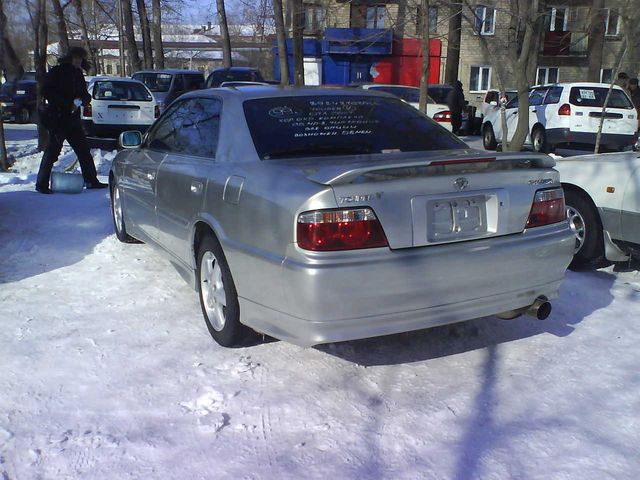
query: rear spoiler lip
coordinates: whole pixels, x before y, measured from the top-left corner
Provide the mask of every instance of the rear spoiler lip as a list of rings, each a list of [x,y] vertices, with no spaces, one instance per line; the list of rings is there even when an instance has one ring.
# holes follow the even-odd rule
[[[482,158],[473,154],[453,155],[447,158],[439,155],[430,160],[420,159],[410,160],[406,159],[395,161],[388,159],[384,161],[356,162],[346,165],[332,165],[321,167],[306,176],[308,180],[324,185],[334,185],[347,184],[363,174],[383,170],[403,168],[422,167],[442,165],[442,161],[461,164],[468,160],[468,163],[476,163],[480,161],[493,161],[500,162],[504,161],[523,160],[530,161],[535,168],[553,168],[557,162],[549,155],[527,152],[504,153],[488,156],[483,152]]]

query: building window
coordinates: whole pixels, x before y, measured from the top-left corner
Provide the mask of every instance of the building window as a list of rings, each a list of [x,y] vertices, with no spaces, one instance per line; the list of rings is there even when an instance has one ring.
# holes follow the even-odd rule
[[[569,8],[563,7],[553,7],[548,9],[547,10],[547,16],[548,26],[547,30],[553,32],[564,32],[568,31],[568,24],[570,12],[569,13]]]
[[[537,71],[537,79],[536,84],[541,85],[553,83],[557,83],[559,78],[559,67],[540,67]]]
[[[324,8],[319,5],[314,5],[306,4],[304,10],[304,28],[305,32],[317,32],[321,31],[323,26],[324,20]]]
[[[437,33],[438,11],[438,7],[429,7],[429,33],[433,34]],[[422,15],[422,8],[417,6],[416,15],[416,35],[422,35],[422,24],[423,20]]]
[[[350,23],[351,28],[376,28],[380,29],[385,28],[386,14],[386,7],[383,5],[366,5],[354,3],[351,2]]]
[[[606,9],[606,21],[605,36],[616,36],[620,34],[620,17],[618,9]]]
[[[381,29],[386,27],[385,26],[386,8],[384,5],[376,6],[367,7],[366,16],[366,28],[377,28]]]
[[[485,35],[494,35],[495,31],[496,12],[495,8],[491,7],[483,6],[477,6],[474,11],[475,19],[475,24],[474,26],[476,34]]]
[[[110,75],[113,73],[112,66],[111,64],[107,64],[106,67],[106,73]]]
[[[601,83],[611,84],[614,81],[613,74],[614,73],[612,68],[603,68],[605,69],[601,69],[600,75],[600,79]]]
[[[491,66],[471,66],[470,79],[469,85],[470,91],[485,91],[490,89],[491,81]]]

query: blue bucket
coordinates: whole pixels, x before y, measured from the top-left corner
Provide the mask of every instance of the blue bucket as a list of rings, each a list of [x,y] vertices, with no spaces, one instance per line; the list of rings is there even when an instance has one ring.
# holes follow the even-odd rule
[[[54,193],[62,193],[77,194],[82,192],[84,185],[83,175],[74,173],[53,172],[51,179],[51,188]]]

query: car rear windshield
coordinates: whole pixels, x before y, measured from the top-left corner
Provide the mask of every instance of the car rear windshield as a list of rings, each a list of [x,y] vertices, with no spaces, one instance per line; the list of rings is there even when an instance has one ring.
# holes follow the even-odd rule
[[[569,101],[573,105],[584,107],[597,107],[602,108],[604,104],[609,89],[605,87],[578,86],[571,88]],[[623,90],[613,89],[611,93],[607,107],[611,108],[632,109],[633,105]]]
[[[98,100],[125,101],[152,101],[152,96],[144,86],[136,82],[116,81],[100,81],[95,83],[93,90],[93,98]]]
[[[397,99],[362,95],[329,95],[323,96],[278,97],[249,100],[244,103],[244,111],[257,153],[262,160],[311,156],[325,156],[423,151],[464,148],[466,144],[412,107]]]
[[[446,104],[448,95],[453,88],[449,86],[429,86],[428,89],[429,96],[437,103],[442,104]]]
[[[3,84],[0,90],[1,93],[7,95],[15,94],[20,95],[31,94],[35,93],[36,89],[36,83],[28,81],[18,81],[16,82],[7,82]]]
[[[168,92],[170,88],[173,75],[165,73],[152,73],[138,73],[134,74],[132,78],[136,80],[140,81],[145,84],[150,91],[155,92]]]

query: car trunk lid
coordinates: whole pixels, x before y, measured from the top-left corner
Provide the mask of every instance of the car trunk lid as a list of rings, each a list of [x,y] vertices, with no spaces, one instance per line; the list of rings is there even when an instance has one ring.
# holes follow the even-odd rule
[[[431,152],[427,155],[402,155],[391,161],[362,161],[363,157],[355,157],[341,163],[333,162],[308,173],[307,178],[318,183],[332,186],[339,208],[365,206],[371,207],[381,223],[391,248],[404,248],[449,243],[517,233],[524,230],[536,190],[558,184],[558,174],[553,170],[554,160],[544,155],[520,153],[489,156],[485,152],[463,151]]]

